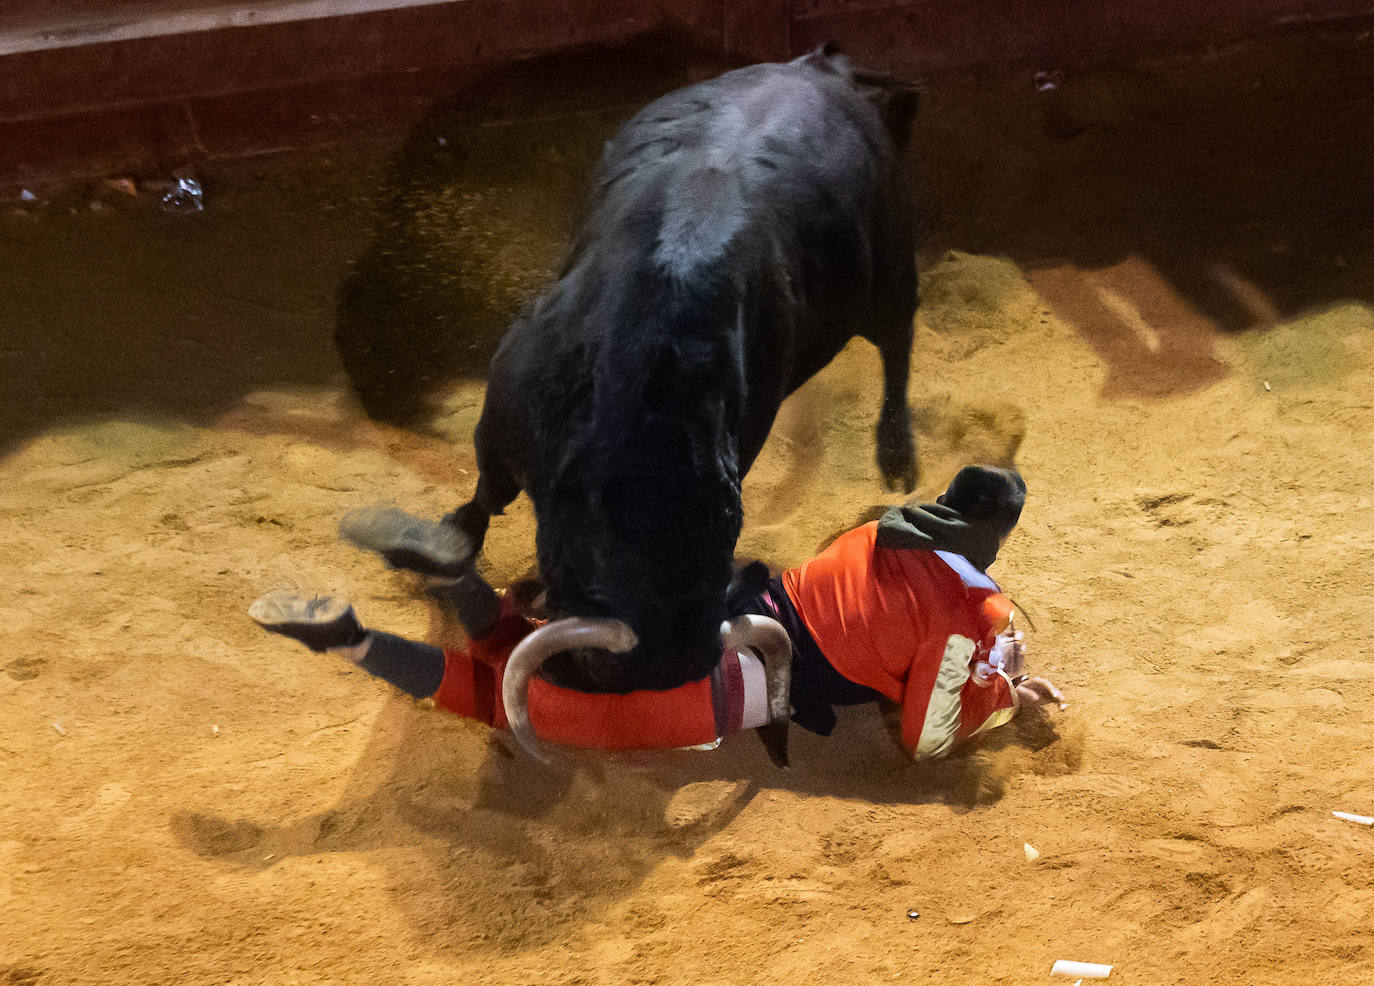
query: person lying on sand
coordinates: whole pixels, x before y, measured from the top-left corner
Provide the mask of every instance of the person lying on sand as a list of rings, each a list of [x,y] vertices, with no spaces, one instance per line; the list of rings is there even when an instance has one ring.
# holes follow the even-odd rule
[[[786,630],[792,646],[791,721],[816,734],[829,735],[836,724],[835,706],[887,701],[900,703],[900,742],[916,759],[943,757],[958,743],[1008,722],[1019,708],[1064,701],[1052,682],[1026,674],[1022,634],[1013,628],[1013,605],[985,572],[1021,516],[1026,486],[1016,471],[984,466],[966,466],[935,503],[893,507],[881,520],[858,526],[804,564],[772,577],[760,562],[743,568],[730,587],[730,615],[755,614],[776,620]],[[363,627],[349,602],[337,597],[311,598],[282,589],[254,601],[248,615],[265,630],[297,640],[313,650],[335,653],[416,698],[429,698],[449,712],[504,730],[508,726],[501,699],[503,672],[513,648],[542,622],[540,586],[527,579],[498,594],[471,566],[456,578],[434,574],[452,569],[447,525],[414,517],[394,507],[366,507],[343,518],[344,538],[426,578],[429,594],[457,617],[470,637],[467,647],[446,649]],[[750,647],[728,648],[711,676],[675,689],[598,695],[564,689],[537,677],[529,685],[529,712],[536,734],[545,741],[589,749],[644,750],[713,746],[727,734],[765,726],[769,719],[763,661]]]

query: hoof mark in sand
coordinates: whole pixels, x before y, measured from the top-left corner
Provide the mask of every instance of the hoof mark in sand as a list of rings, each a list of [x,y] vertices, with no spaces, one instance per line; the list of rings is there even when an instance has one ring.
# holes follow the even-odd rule
[[[1216,750],[1224,750],[1228,748],[1217,742],[1209,739],[1196,739],[1182,741],[1181,745],[1189,747]]]
[[[0,969],[0,984],[7,986],[35,986],[44,975],[44,971],[29,966],[11,965]]]
[[[17,658],[4,666],[5,673],[11,678],[17,681],[25,681],[32,680],[40,676],[46,668],[48,662],[43,658]]]
[[[724,851],[715,857],[704,861],[699,868],[698,885],[705,885],[724,880],[746,877],[750,871],[749,861],[729,851]]]
[[[228,855],[253,848],[261,842],[264,832],[262,826],[243,820],[232,822],[210,816],[195,814],[178,814],[172,818],[172,828],[181,841],[201,856],[214,857]]]

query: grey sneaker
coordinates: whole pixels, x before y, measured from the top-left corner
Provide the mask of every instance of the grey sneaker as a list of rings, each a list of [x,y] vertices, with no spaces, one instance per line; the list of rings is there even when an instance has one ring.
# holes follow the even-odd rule
[[[322,652],[331,648],[351,646],[362,642],[367,636],[348,601],[338,597],[307,597],[291,590],[275,590],[256,600],[248,609],[249,616],[265,630],[297,640],[314,651]]]
[[[456,577],[465,573],[472,564],[474,554],[470,540],[454,525],[444,520],[432,521],[417,517],[395,507],[367,506],[351,511],[340,520],[340,533],[343,539],[358,548],[378,554],[393,568],[403,569],[429,576]]]

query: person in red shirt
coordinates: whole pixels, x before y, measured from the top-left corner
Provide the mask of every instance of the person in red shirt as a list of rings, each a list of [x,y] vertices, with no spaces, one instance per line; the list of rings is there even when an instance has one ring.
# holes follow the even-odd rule
[[[1027,486],[1017,471],[987,466],[967,466],[934,503],[893,507],[881,518],[843,534],[817,556],[771,581],[761,603],[787,630],[794,647],[792,690],[793,722],[825,736],[835,727],[834,706],[885,700],[900,703],[900,741],[917,758],[943,757],[959,742],[1009,721],[1019,706],[1063,701],[1058,689],[1045,679],[1025,676],[1023,636],[1013,626],[1013,605],[986,572],[1019,520]]]
[[[809,731],[828,736],[836,725],[835,707],[887,700],[901,704],[900,743],[916,758],[942,758],[958,743],[1007,722],[1019,707],[1064,701],[1053,683],[1025,675],[1022,636],[1012,625],[1013,605],[985,572],[1021,516],[1026,487],[1018,472],[987,466],[966,466],[935,503],[893,507],[883,518],[844,533],[816,557],[773,578],[759,562],[743,568],[728,592],[731,616],[750,613],[776,619],[792,643],[791,720]],[[395,508],[364,508],[343,519],[344,538],[383,557],[390,565],[425,575],[435,600],[455,613],[471,637],[467,647],[444,649],[362,627],[348,602],[332,597],[311,599],[292,592],[272,592],[252,604],[249,615],[266,630],[296,639],[315,650],[334,652],[417,698],[432,697],[438,707],[502,730],[507,726],[500,693],[505,664],[515,646],[539,624],[539,586],[525,581],[498,595],[458,552],[447,525],[416,518]],[[593,749],[658,749],[712,746],[729,733],[764,726],[768,720],[764,664],[750,648],[727,648],[710,677],[671,690],[620,695],[575,692],[534,677],[529,692],[530,720],[543,740]]]

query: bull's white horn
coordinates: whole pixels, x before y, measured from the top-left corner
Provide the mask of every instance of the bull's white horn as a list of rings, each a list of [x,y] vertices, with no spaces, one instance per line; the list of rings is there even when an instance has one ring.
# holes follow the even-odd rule
[[[780,623],[769,617],[753,614],[744,614],[721,624],[722,643],[727,647],[751,646],[759,651],[765,668],[769,717],[771,723],[786,723],[790,717],[790,680],[792,649],[791,639]]]
[[[637,635],[625,622],[613,619],[569,617],[550,622],[530,633],[513,650],[505,669],[502,686],[502,700],[511,733],[522,746],[540,761],[548,763],[549,759],[538,740],[531,724],[528,709],[528,687],[530,679],[546,659],[557,653],[577,648],[600,648],[620,654],[633,648],[638,642]]]

